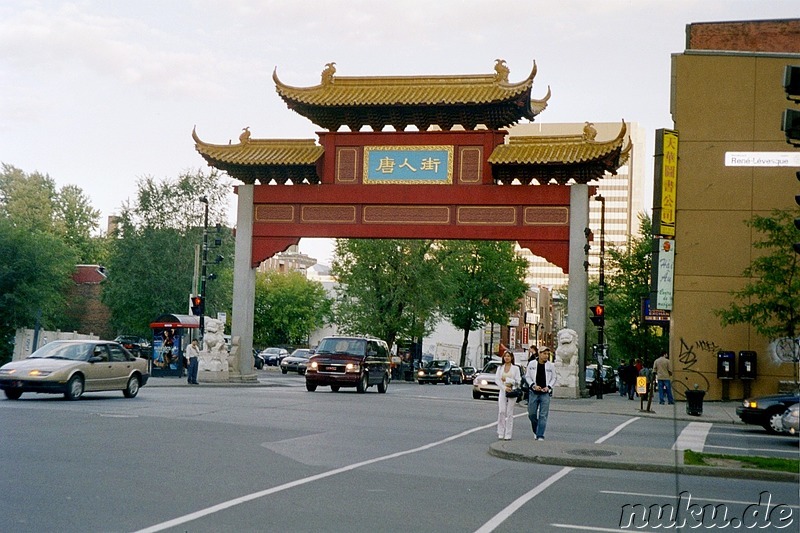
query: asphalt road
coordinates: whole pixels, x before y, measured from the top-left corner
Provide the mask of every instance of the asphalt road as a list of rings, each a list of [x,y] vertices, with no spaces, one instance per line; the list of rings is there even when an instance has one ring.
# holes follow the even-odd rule
[[[30,394],[15,402],[0,400],[2,475],[0,479],[0,530],[20,532],[219,531],[349,531],[435,532],[468,531],[617,531],[635,512],[672,505],[708,517],[694,505],[714,505],[730,519],[741,519],[766,506],[752,506],[769,495],[770,509],[754,516],[766,515],[771,527],[793,521],[781,531],[796,530],[800,514],[797,484],[742,480],[727,482],[714,478],[549,466],[507,461],[490,456],[486,450],[495,439],[496,401],[471,399],[470,386],[392,383],[387,394],[378,394],[373,387],[363,396],[352,390],[306,392],[302,377],[271,371],[260,375],[269,386],[144,387],[136,400],[125,400],[120,393],[88,394],[78,402],[64,402],[60,397]],[[595,442],[633,417],[576,412],[551,414],[547,438],[567,442]],[[623,426],[610,440],[669,448],[686,423],[663,419],[641,419]],[[720,446],[767,446],[769,441],[742,427],[714,425],[708,438]],[[523,408],[519,408],[514,439],[531,438]],[[649,514],[645,530],[663,531]],[[743,438],[724,433],[743,432]]]

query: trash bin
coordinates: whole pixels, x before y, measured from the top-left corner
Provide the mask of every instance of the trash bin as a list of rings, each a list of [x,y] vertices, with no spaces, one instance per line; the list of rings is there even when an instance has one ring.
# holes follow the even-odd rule
[[[685,394],[687,402],[686,407],[686,414],[693,416],[698,416],[702,415],[703,409],[703,399],[706,391],[700,390],[687,390]]]

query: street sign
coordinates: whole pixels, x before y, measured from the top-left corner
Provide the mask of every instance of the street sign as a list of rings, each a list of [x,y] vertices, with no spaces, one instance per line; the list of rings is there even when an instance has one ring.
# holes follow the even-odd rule
[[[637,394],[641,395],[645,395],[647,391],[647,380],[646,376],[637,376],[636,383],[636,390]]]

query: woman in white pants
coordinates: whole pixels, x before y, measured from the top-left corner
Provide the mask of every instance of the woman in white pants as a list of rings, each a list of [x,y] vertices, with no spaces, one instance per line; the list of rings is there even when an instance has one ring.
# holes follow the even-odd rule
[[[513,414],[516,398],[507,398],[506,393],[519,386],[521,382],[521,376],[519,368],[514,363],[514,354],[506,349],[502,354],[502,364],[498,366],[496,373],[495,381],[500,389],[498,400],[498,404],[499,410],[497,428],[498,432],[498,438],[502,440],[511,440],[513,427]]]

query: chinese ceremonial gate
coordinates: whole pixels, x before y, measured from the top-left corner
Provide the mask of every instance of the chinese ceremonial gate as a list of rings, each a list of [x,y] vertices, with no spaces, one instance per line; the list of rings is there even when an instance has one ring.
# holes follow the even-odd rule
[[[210,165],[245,183],[237,187],[238,203],[232,336],[239,337],[241,379],[254,381],[251,354],[255,269],[261,262],[306,237],[503,240],[514,241],[574,275],[570,277],[570,326],[584,339],[587,277],[584,267],[584,228],[588,227],[589,180],[600,179],[606,171],[614,174],[627,158],[625,123],[615,139],[596,142],[594,130],[588,122],[581,134],[566,136],[510,137],[502,128],[523,119],[531,120],[546,107],[550,94],[543,100],[530,99],[536,67],[521,83],[509,83],[505,62],[498,60],[493,75],[422,77],[337,77],[332,63],[323,71],[320,85],[304,89],[285,85],[274,75],[277,91],[290,108],[330,131],[318,133],[319,139],[295,140],[252,139],[246,127],[236,144],[218,145],[205,143],[193,132],[196,149]],[[420,131],[404,131],[411,124]],[[338,131],[343,124],[351,131]],[[396,131],[381,131],[389,125]],[[373,131],[359,131],[369,125]]]

